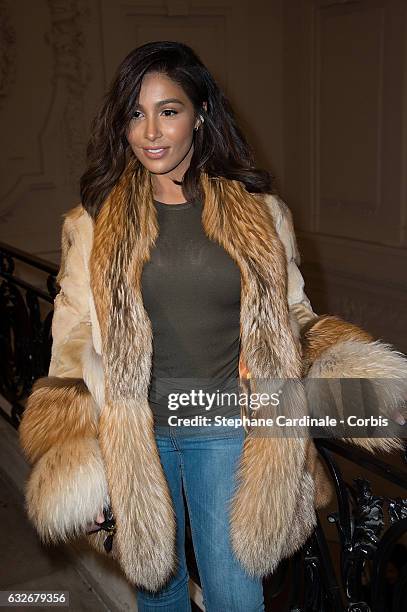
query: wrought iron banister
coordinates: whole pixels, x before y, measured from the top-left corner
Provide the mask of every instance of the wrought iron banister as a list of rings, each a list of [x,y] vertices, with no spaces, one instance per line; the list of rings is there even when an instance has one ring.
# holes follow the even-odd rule
[[[362,449],[330,438],[313,439],[319,452],[330,473],[336,494],[336,511],[327,515],[325,519],[336,525],[340,549],[340,575],[335,575],[332,554],[329,550],[322,526],[323,517],[319,515],[315,531],[302,549],[294,557],[292,561],[297,568],[303,567],[305,579],[301,590],[297,587],[291,592],[290,612],[330,612],[339,610],[348,612],[404,612],[407,608],[407,549],[403,545],[404,566],[400,568],[398,579],[391,586],[386,583],[386,566],[398,541],[407,531],[407,499],[375,495],[371,489],[371,482],[364,478],[355,478],[352,486],[345,479],[339,466],[334,458],[336,454],[405,489],[407,485],[407,473]],[[390,595],[394,603],[389,605]],[[390,525],[385,529],[386,522]]]
[[[58,266],[0,241],[0,393],[12,407],[9,413],[0,406],[1,415],[18,428],[24,406],[23,402],[30,392],[34,379],[47,374],[51,351],[51,343],[52,305],[57,292],[56,281]],[[39,284],[35,285],[15,273],[17,264],[23,264]]]
[[[50,262],[33,254],[28,253],[16,247],[0,241],[0,250],[3,255],[10,257],[34,267],[47,273],[55,276],[58,268],[57,265]]]

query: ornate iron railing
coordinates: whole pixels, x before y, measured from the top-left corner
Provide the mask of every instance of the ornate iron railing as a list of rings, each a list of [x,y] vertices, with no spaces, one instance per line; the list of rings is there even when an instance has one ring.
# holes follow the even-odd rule
[[[340,566],[339,575],[335,574],[332,558],[323,531],[320,517],[315,531],[301,551],[296,554],[292,562],[298,568],[303,567],[305,579],[301,589],[298,583],[292,590],[290,612],[304,612],[308,611],[333,612],[345,611],[360,612],[401,612],[407,610],[407,549],[397,541],[407,532],[407,499],[375,495],[372,491],[370,481],[365,478],[355,478],[351,484],[346,481],[334,456],[338,455],[407,490],[407,471],[395,467],[363,450],[342,442],[325,439],[315,439],[315,444],[330,473],[335,489],[337,510],[327,515],[325,519],[336,525],[340,549]],[[401,546],[397,563],[393,555],[396,546]],[[394,564],[394,573],[390,581],[389,574],[389,562]],[[299,572],[294,571],[293,575],[298,576]]]
[[[34,379],[47,374],[52,345],[51,330],[53,300],[56,294],[56,276],[58,269],[56,265],[0,242],[0,393],[12,407],[10,413],[0,407],[1,414],[15,426],[18,427],[24,407],[23,402],[30,392]],[[27,282],[26,278],[34,278],[36,284]],[[24,276],[18,272],[18,268],[25,270]]]
[[[324,516],[320,514],[315,531],[301,550],[289,560],[283,561],[273,576],[265,580],[266,610],[270,608],[275,612],[405,612],[407,608],[407,559],[395,565],[393,554],[399,540],[407,530],[407,499],[379,496],[372,492],[370,481],[364,478],[356,478],[352,484],[347,483],[334,456],[340,456],[407,490],[407,472],[396,468],[362,450],[334,440],[314,439],[318,450],[331,476],[336,492],[336,511]],[[12,407],[9,413],[0,407],[0,414],[18,429],[26,399],[36,378],[47,375],[51,352],[52,340],[51,336],[52,306],[57,290],[56,284],[57,266],[0,242],[0,393]],[[334,555],[327,542],[322,525],[327,520],[336,526],[340,553],[339,572],[334,571]],[[189,531],[187,539],[187,553],[191,576],[200,584]],[[18,274],[18,266],[25,266],[37,274],[36,284],[29,283]],[[389,564],[393,559],[393,577],[389,579]],[[41,275],[43,288],[37,284]]]

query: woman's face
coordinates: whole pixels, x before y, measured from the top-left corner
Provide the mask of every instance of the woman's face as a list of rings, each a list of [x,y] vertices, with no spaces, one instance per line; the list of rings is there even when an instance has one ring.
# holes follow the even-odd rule
[[[181,178],[188,167],[193,153],[193,131],[195,127],[200,125],[200,118],[196,117],[193,105],[181,87],[167,76],[159,73],[148,73],[143,78],[138,102],[126,133],[127,139],[135,155],[148,170],[155,174],[167,174],[176,169],[173,175]],[[153,156],[153,152],[149,153],[148,149],[164,149]]]

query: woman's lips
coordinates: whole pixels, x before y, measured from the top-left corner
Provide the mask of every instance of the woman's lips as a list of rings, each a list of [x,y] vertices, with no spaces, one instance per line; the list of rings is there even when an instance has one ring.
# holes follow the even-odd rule
[[[152,159],[159,159],[163,157],[166,153],[168,151],[168,147],[164,147],[166,148],[162,148],[154,150],[152,149],[150,150],[143,148],[143,151],[146,156]]]

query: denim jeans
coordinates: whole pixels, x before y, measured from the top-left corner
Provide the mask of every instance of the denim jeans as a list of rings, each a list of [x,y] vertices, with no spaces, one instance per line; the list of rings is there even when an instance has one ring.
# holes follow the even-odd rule
[[[189,577],[185,558],[185,521],[182,488],[184,489],[191,528],[193,546],[202,587],[204,605],[207,612],[264,612],[262,580],[250,577],[233,554],[230,538],[228,508],[236,486],[235,473],[242,450],[245,433],[243,427],[215,426],[209,427],[183,427],[156,426],[155,435],[161,461],[171,494],[177,519],[177,551],[180,563],[175,574],[160,591],[154,593],[144,590],[136,590],[139,612],[155,611],[166,612],[191,612],[188,584]]]

